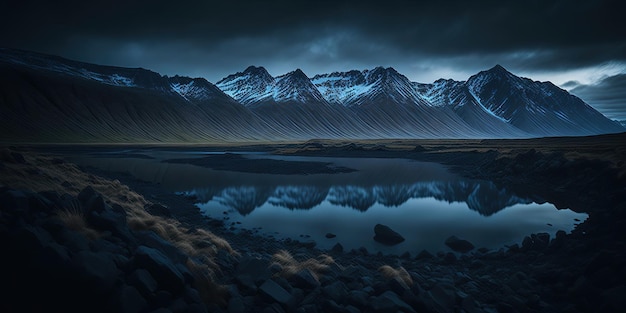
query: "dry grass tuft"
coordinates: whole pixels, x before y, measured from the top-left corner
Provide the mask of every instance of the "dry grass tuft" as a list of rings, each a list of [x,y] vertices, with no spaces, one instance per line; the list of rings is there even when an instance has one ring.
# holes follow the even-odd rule
[[[190,257],[187,261],[186,265],[194,277],[194,285],[203,301],[208,304],[211,303],[215,303],[221,306],[226,306],[226,301],[228,292],[226,287],[215,283],[213,271],[210,266],[203,262],[199,262],[193,261]]]
[[[152,215],[144,210],[132,213],[134,214],[128,217],[128,223],[131,228],[135,230],[149,230],[153,231],[166,240],[171,242],[191,256],[193,257],[204,256],[214,256],[220,250],[225,250],[232,255],[240,255],[230,245],[227,241],[207,230],[203,229],[197,229],[191,230],[181,225],[179,221]]]
[[[99,238],[101,235],[101,233],[95,229],[89,226],[84,215],[82,211],[69,209],[65,209],[57,211],[57,217],[70,229],[74,230],[83,234],[88,238],[93,240]]]
[[[90,226],[87,221],[85,216],[78,203],[73,203],[69,205],[71,206],[58,211],[57,211],[56,215],[62,223],[64,223],[68,228],[83,234],[88,238],[92,240],[100,237],[101,233],[95,229]]]
[[[191,230],[181,225],[179,221],[152,215],[143,209],[134,211],[127,218],[129,226],[135,230],[148,230],[153,231],[162,238],[170,242],[191,257],[186,264],[195,277],[195,284],[201,296],[206,303],[221,303],[225,296],[225,292],[222,286],[217,285],[214,281],[215,274],[221,271],[219,267],[214,261],[215,257],[220,250],[224,250],[233,255],[240,255],[233,249],[228,242],[209,231],[204,229],[197,229]]]
[[[304,261],[297,261],[287,250],[281,250],[272,256],[272,264],[277,264],[281,266],[282,270],[277,275],[284,277],[289,277],[304,269],[309,269],[317,280],[321,274],[329,268],[329,265],[335,263],[334,259],[330,256],[323,254],[315,258],[310,258]]]
[[[378,270],[381,274],[384,277],[388,279],[395,279],[395,278],[399,279],[404,282],[407,286],[411,286],[413,283],[413,281],[410,275],[402,266],[395,268],[392,267],[388,265],[382,265]]]
[[[209,242],[213,244],[217,249],[221,250],[225,250],[232,255],[239,256],[239,253],[233,249],[229,243],[224,239],[220,237],[205,229],[196,229],[196,236],[191,241],[197,244],[201,244]]]

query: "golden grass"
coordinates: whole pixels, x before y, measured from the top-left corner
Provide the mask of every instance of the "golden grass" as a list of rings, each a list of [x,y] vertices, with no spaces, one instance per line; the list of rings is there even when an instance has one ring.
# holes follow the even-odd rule
[[[222,306],[225,306],[228,292],[226,287],[215,283],[212,269],[205,263],[200,263],[193,261],[190,257],[187,261],[186,265],[194,277],[194,286],[197,290],[202,300],[206,303],[215,303]]]
[[[388,279],[399,279],[404,282],[407,286],[411,286],[413,283],[413,281],[409,273],[402,266],[395,268],[392,267],[388,265],[384,265],[378,268],[378,270],[382,276]]]
[[[133,212],[132,216],[128,216],[127,220],[130,227],[135,230],[149,230],[153,231],[166,240],[174,244],[189,255],[194,257],[198,256],[207,255],[213,256],[220,250],[225,250],[232,255],[239,255],[230,245],[227,241],[220,237],[205,229],[190,229],[182,226],[180,222],[174,219],[166,218],[154,216],[144,210]]]
[[[88,238],[93,240],[99,238],[102,234],[88,224],[84,215],[82,211],[75,209],[66,208],[57,212],[57,216],[68,228],[76,231],[83,234]]]
[[[318,279],[321,274],[329,268],[329,265],[335,263],[334,259],[330,256],[325,254],[320,255],[316,258],[312,258],[302,261],[296,260],[287,250],[280,250],[272,256],[272,264],[277,264],[281,266],[282,270],[277,275],[284,277],[289,277],[304,269],[310,270],[313,276]]]

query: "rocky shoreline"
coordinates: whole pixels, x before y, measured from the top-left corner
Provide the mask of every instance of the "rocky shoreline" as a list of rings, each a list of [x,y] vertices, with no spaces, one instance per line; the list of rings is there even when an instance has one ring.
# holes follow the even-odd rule
[[[2,187],[0,191],[2,209],[0,235],[7,259],[2,274],[6,299],[2,303],[4,312],[26,311],[31,312],[143,312],[162,308],[182,312],[203,312],[207,309],[194,285],[197,278],[185,265],[187,258],[180,250],[154,233],[147,231],[132,231],[127,227],[125,210],[108,205],[100,194],[88,186],[76,197],[48,192],[37,193]],[[70,205],[80,211],[72,213],[88,216],[88,223],[95,226],[100,234],[94,239],[79,230],[70,227],[57,215]],[[26,293],[32,295],[32,301],[24,301]]]
[[[60,309],[65,311],[174,312],[506,312],[584,312],[613,311],[626,305],[622,296],[626,290],[626,258],[624,246],[624,180],[617,176],[606,182],[611,172],[606,165],[557,163],[558,156],[541,154],[535,151],[519,158],[495,158],[472,169],[462,164],[456,164],[470,176],[485,175],[508,186],[536,183],[533,179],[543,178],[537,188],[556,188],[566,180],[598,172],[577,187],[574,183],[564,186],[576,193],[589,185],[598,187],[585,194],[580,205],[590,212],[590,218],[568,235],[560,231],[554,239],[545,234],[530,234],[521,244],[498,250],[470,249],[464,244],[466,253],[424,251],[418,255],[393,256],[369,253],[365,248],[345,252],[339,245],[329,251],[318,250],[309,242],[278,240],[260,236],[250,229],[234,233],[223,222],[202,217],[191,199],[162,192],[158,186],[138,181],[128,176],[88,169],[82,170],[110,179],[118,179],[158,206],[145,205],[146,210],[155,215],[176,220],[191,230],[206,228],[227,241],[236,253],[219,248],[211,257],[218,270],[210,277],[217,283],[210,292],[214,297],[206,299],[207,290],[198,285],[199,276],[186,264],[193,256],[150,231],[132,229],[126,221],[127,216],[108,199],[87,186],[74,196],[59,195],[55,192],[18,190],[6,185],[0,189],[1,221],[0,234],[10,262],[3,270],[6,286],[12,289],[2,311],[26,310],[37,311]],[[89,224],[104,234],[93,240],[58,221],[58,211],[68,206],[67,202],[85,211]],[[24,158],[5,156],[0,167],[19,166]],[[41,296],[41,301],[22,303],[17,296],[28,293]],[[546,167],[528,167],[543,160]],[[551,170],[570,173],[563,178]],[[513,174],[517,181],[504,181]]]

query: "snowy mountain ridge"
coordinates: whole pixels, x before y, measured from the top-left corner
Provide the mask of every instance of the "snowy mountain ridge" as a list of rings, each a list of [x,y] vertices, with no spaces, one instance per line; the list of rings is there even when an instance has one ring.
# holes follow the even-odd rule
[[[492,68],[469,77],[467,81],[460,81],[439,79],[431,84],[413,82],[392,68],[378,67],[361,71],[335,72],[328,74],[319,74],[310,79],[298,69],[298,83],[289,82],[288,87],[282,77],[292,76],[294,72],[272,78],[264,68],[255,68],[263,73],[270,83],[266,85],[245,72],[232,75],[218,82],[217,86],[241,103],[280,102],[318,103],[325,102],[332,105],[359,110],[375,107],[387,106],[386,114],[393,110],[390,106],[421,110],[428,107],[436,109],[414,114],[434,114],[447,123],[459,123],[446,120],[445,114],[437,114],[437,110],[451,110],[461,118],[463,122],[483,133],[515,137],[574,135],[624,131],[621,126],[612,122],[578,98],[549,82],[540,82],[514,75],[501,66],[497,65]],[[266,86],[265,93],[253,92],[262,89],[259,85]],[[308,95],[303,98],[295,95]]]
[[[302,103],[315,102],[327,102],[324,98],[303,72],[299,69],[274,78],[262,67],[249,66],[245,71],[230,75],[215,84],[218,88],[241,103],[247,106],[273,102],[298,102]]]
[[[438,80],[430,84],[412,82],[394,69],[381,67],[360,71],[336,72],[309,77],[299,69],[273,78],[264,68],[251,66],[244,71],[227,76],[215,85],[203,79],[178,76],[169,77],[141,68],[125,68],[90,64],[32,52],[0,48],[0,131],[5,141],[51,142],[144,142],[308,140],[318,138],[342,139],[415,138],[521,138],[555,136],[578,136],[624,132],[624,127],[608,119],[578,98],[548,82],[538,82],[516,76],[499,66],[473,75],[466,81]]]
[[[377,67],[371,70],[340,72],[336,72],[329,74],[316,75],[312,79],[313,84],[317,87],[324,96],[327,101],[349,107],[357,107],[372,101],[381,100],[391,101],[396,103],[409,104],[428,105],[418,93],[409,79],[392,68]]]

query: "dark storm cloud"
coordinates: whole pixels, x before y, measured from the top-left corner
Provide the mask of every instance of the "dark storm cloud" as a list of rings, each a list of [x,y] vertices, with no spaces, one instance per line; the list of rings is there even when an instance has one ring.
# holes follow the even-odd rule
[[[626,113],[623,111],[626,106],[626,73],[604,78],[596,84],[590,85],[580,85],[570,90],[571,93],[579,97],[605,114],[608,118],[619,120],[626,120]]]
[[[211,1],[189,0],[170,1],[158,0],[126,1],[6,1],[0,9],[1,45],[55,54],[91,62],[129,66],[142,66],[166,73],[197,74],[213,81],[251,64],[262,65],[278,74],[300,67],[314,73],[330,70],[384,66],[411,67],[415,70],[428,68],[432,62],[446,62],[462,70],[471,71],[498,63],[514,69],[537,70],[558,70],[595,65],[610,61],[626,61],[626,19],[621,18],[619,1],[546,1],[540,0],[518,1],[397,1]]]

